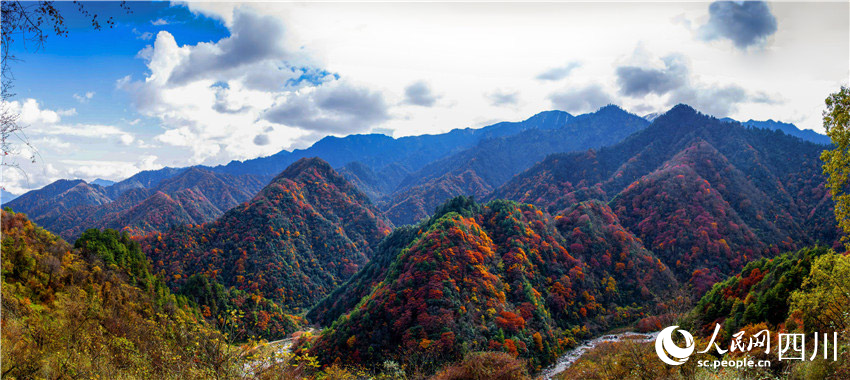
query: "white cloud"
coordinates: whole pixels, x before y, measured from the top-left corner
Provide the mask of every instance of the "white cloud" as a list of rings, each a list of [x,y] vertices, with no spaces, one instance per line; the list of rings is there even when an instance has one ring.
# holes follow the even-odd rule
[[[81,95],[76,93],[72,95],[74,99],[81,103],[86,103],[90,100],[92,99],[95,94],[95,92],[85,92],[85,93]]]
[[[33,141],[33,145],[37,147],[48,147],[56,149],[67,150],[71,150],[72,146],[69,142],[61,140],[55,137],[44,137]]]
[[[732,116],[743,106],[750,104],[778,104],[780,97],[761,91],[750,91],[735,83],[704,83],[696,73],[691,72],[690,63],[686,57],[677,53],[661,57],[657,57],[640,44],[627,63],[617,67],[615,71],[620,94],[626,97],[643,101],[654,99],[663,105],[658,109],[648,108],[659,112],[679,103],[689,104],[700,111],[718,117]],[[643,107],[636,107],[636,112],[644,112]]]
[[[848,3],[770,3],[769,7],[779,26],[763,49],[744,52],[725,41],[701,43],[698,28],[710,22],[711,14],[706,2],[666,3],[592,3],[584,2],[521,4],[466,3],[344,4],[337,3],[293,4],[263,3],[189,3],[190,10],[232,23],[235,8],[248,8],[284,21],[289,49],[302,49],[321,62],[326,69],[383,92],[390,104],[401,104],[405,85],[424,78],[432,88],[439,88],[446,104],[457,103],[451,110],[412,106],[401,111],[391,108],[390,114],[402,114],[381,126],[395,130],[397,136],[441,132],[490,120],[518,120],[547,108],[549,95],[562,89],[594,83],[611,95],[612,101],[627,108],[645,105],[658,112],[668,106],[666,100],[651,92],[645,100],[619,95],[615,71],[620,59],[642,41],[659,58],[679,53],[691,62],[692,81],[710,91],[734,83],[750,93],[784,94],[784,104],[749,102],[738,104],[734,112],[742,117],[786,119],[805,113],[802,127],[822,130],[819,114],[825,96],[847,81],[848,34]],[[497,106],[481,92],[494,88],[507,88],[517,91],[523,102],[515,107]],[[583,63],[561,78],[570,61]],[[560,80],[534,80],[540,73],[555,74],[547,77]],[[550,73],[553,68],[565,70]]]
[[[149,72],[143,80],[125,77],[118,80],[115,86],[130,93],[134,108],[144,116],[157,119],[165,131],[154,137],[157,142],[191,150],[190,164],[212,164],[276,153],[315,132],[342,134],[365,131],[389,119],[386,103],[381,93],[341,79],[336,75],[318,68],[308,55],[286,47],[284,26],[279,19],[245,10],[236,10],[230,25],[231,36],[215,42],[204,42],[194,45],[179,45],[168,31],[160,31],[151,45],[138,54],[146,60]],[[264,132],[269,126],[277,126],[270,132]]]
[[[132,32],[135,36],[136,34],[136,38],[142,40],[149,40],[153,37],[153,33],[149,32],[142,32],[138,31],[135,27],[134,29],[133,27]]]
[[[137,162],[114,161],[106,160],[101,168],[94,164],[104,156],[118,156],[125,157],[130,153],[126,150],[135,142],[135,146],[141,148],[144,143],[136,140],[133,134],[111,125],[72,123],[63,122],[61,115],[74,115],[74,112],[56,111],[46,108],[35,99],[30,98],[21,102],[15,101],[2,104],[12,111],[20,114],[19,124],[24,127],[21,139],[13,140],[12,154],[5,158],[4,162],[18,168],[2,167],[4,181],[3,185],[7,190],[17,194],[21,194],[31,189],[38,188],[61,178],[82,178],[90,180],[99,176],[110,179],[134,173],[144,168],[161,167],[145,155]],[[90,161],[84,169],[76,168],[77,164],[83,161]],[[92,157],[89,159],[68,159],[68,157]],[[97,174],[89,177],[90,172]],[[29,136],[28,141],[22,136]]]
[[[151,23],[152,25],[157,26],[161,26],[168,25],[169,23],[169,21],[162,18],[158,18],[160,19],[152,20]]]
[[[120,180],[128,177],[142,170],[152,170],[161,169],[163,165],[156,163],[158,157],[154,155],[145,155],[134,161],[85,160],[62,160],[60,162],[69,168],[68,173],[71,178],[81,178],[91,180],[97,178],[101,178],[111,180]]]
[[[23,103],[17,101],[13,101],[5,104],[9,108],[11,112],[21,114],[18,123],[25,127],[31,125],[42,125],[58,123],[60,119],[60,116],[58,112],[41,108],[36,100],[28,97]]]
[[[61,110],[57,110],[56,113],[60,116],[73,116],[77,114],[77,112],[75,108],[69,108],[71,109]]]
[[[56,124],[52,125],[43,125],[34,130],[41,135],[57,135],[79,137],[98,139],[109,138],[113,137],[123,144],[128,145],[134,141],[134,135],[124,131],[117,127],[108,125],[86,124],[73,124],[69,125],[61,124]]]

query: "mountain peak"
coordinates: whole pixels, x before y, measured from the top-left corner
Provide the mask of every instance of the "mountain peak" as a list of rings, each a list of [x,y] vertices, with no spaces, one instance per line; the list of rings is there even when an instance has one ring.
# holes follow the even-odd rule
[[[620,107],[614,104],[609,104],[599,108],[596,112],[611,112],[616,111],[629,113]]]
[[[694,115],[699,114],[699,112],[692,107],[684,103],[680,103],[672,107],[666,114]]]
[[[676,105],[669,110],[663,114],[657,117],[653,122],[654,123],[667,121],[675,123],[681,123],[683,119],[691,119],[695,117],[701,116],[705,116],[697,111],[692,107],[686,104],[681,103]]]
[[[557,118],[561,117],[567,119],[574,117],[573,115],[565,111],[557,110],[548,110],[546,111],[542,111],[538,113],[527,119],[528,120],[538,119]]]
[[[594,117],[615,118],[627,118],[631,117],[642,120],[644,119],[633,114],[614,104],[609,104],[599,108],[593,112],[583,114],[577,117],[577,119],[585,119]]]
[[[274,182],[284,178],[292,179],[293,180],[297,178],[307,171],[313,169],[324,176],[328,176],[332,173],[336,174],[333,170],[330,164],[318,157],[309,157],[307,158],[302,158],[292,164],[277,176],[273,181]]]
[[[107,180],[100,178],[98,178],[94,180],[89,183],[93,185],[98,185],[103,187],[107,187],[111,186],[116,183],[114,182],[116,181]]]

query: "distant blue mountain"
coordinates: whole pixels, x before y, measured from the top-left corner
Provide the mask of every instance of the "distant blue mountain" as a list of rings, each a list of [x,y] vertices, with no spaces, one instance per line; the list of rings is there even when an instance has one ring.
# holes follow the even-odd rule
[[[415,171],[436,160],[469,148],[486,139],[513,135],[529,129],[555,129],[563,126],[574,116],[562,111],[545,111],[519,122],[502,122],[477,129],[469,128],[452,130],[446,133],[440,134],[402,137],[397,139],[381,134],[364,134],[341,137],[328,136],[315,143],[310,148],[291,151],[282,151],[271,156],[242,161],[233,161],[228,164],[211,168],[211,170],[230,174],[251,174],[272,177],[297,160],[306,157],[320,157],[337,169],[356,160],[376,172],[391,164],[399,165],[408,171]]]
[[[4,205],[7,202],[12,200],[18,197],[18,195],[8,192],[5,190],[0,189],[0,197],[3,199],[0,199]]]
[[[91,184],[95,184],[104,187],[108,187],[113,185],[117,182],[114,181],[97,178],[91,182]]]
[[[823,145],[828,145],[832,143],[828,136],[820,134],[812,130],[802,130],[798,128],[793,124],[776,121],[770,119],[766,121],[757,121],[751,119],[745,122],[740,122],[743,125],[755,128],[774,130],[782,131],[783,133],[800,138],[807,141]],[[719,120],[729,122],[739,122],[727,117]]]

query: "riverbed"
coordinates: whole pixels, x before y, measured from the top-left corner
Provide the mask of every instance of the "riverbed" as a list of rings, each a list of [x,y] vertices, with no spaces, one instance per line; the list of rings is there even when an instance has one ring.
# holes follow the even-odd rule
[[[560,357],[556,363],[542,372],[540,379],[547,380],[551,380],[553,377],[569,368],[573,364],[584,354],[601,343],[610,342],[617,342],[627,338],[634,341],[643,343],[650,342],[655,340],[659,332],[648,333],[624,332],[624,333],[604,335],[588,341],[584,342],[579,346],[569,351]]]

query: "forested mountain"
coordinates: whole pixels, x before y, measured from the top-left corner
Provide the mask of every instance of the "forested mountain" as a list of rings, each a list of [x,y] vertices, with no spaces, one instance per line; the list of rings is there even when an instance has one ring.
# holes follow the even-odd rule
[[[530,359],[533,368],[550,363],[565,349],[591,332],[632,321],[642,315],[645,306],[676,287],[676,281],[668,269],[632,235],[619,224],[617,218],[605,204],[596,202],[581,204],[553,218],[536,207],[507,201],[495,201],[481,205],[466,197],[458,197],[441,206],[437,214],[415,226],[399,228],[379,245],[373,260],[362,270],[310,312],[309,317],[324,322],[335,320],[312,347],[312,351],[325,362],[376,363],[391,359],[406,363],[426,361],[436,366],[472,351],[495,350]]]
[[[369,199],[322,160],[313,158],[299,160],[277,176],[251,200],[232,209],[213,222],[201,225],[182,225],[165,232],[148,234],[141,242],[157,270],[166,274],[172,288],[178,289],[186,286],[193,276],[205,276],[204,281],[238,289],[280,305],[285,311],[295,312],[312,305],[355,273],[372,255],[375,245],[389,232],[392,226],[371,203]]]
[[[684,291],[699,301],[690,321],[702,329],[716,320],[730,329],[749,328],[759,320],[777,328],[819,324],[799,308],[803,300],[789,298],[794,291],[810,291],[804,280],[826,248],[778,254],[816,244],[836,247],[839,236],[819,157],[824,146],[793,136],[784,125],[743,124],[702,115],[684,104],[645,120],[611,105],[577,117],[558,111],[544,112],[522,122],[396,139],[381,135],[327,137],[307,149],[216,167],[169,168],[143,172],[116,184],[61,180],[7,203],[16,213],[3,213],[4,345],[14,338],[34,343],[12,351],[19,363],[34,360],[54,374],[74,359],[37,340],[24,321],[37,315],[63,321],[43,328],[64,337],[63,325],[95,323],[65,310],[79,310],[76,295],[96,289],[86,307],[96,307],[105,334],[74,349],[81,358],[93,349],[124,355],[113,338],[130,340],[134,364],[126,365],[86,358],[82,363],[123,368],[113,373],[119,377],[143,367],[142,362],[210,359],[183,345],[201,338],[190,334],[175,341],[154,340],[173,356],[157,359],[139,339],[145,334],[164,336],[179,328],[214,336],[210,323],[244,342],[253,336],[281,340],[308,321],[326,330],[296,341],[293,356],[311,365],[380,366],[393,362],[429,374],[476,351],[496,351],[512,360],[526,360],[533,374],[587,337],[625,325],[654,326],[674,291]],[[79,237],[74,247],[33,225],[34,221],[67,239]],[[186,366],[186,376],[205,376],[208,367]],[[81,377],[91,369],[80,363]]]
[[[801,289],[805,278],[810,274],[812,265],[816,258],[828,253],[827,248],[817,247],[789,252],[771,259],[764,258],[748,263],[741,272],[717,284],[699,301],[691,315],[701,331],[712,333],[715,323],[721,323],[726,331],[737,331],[749,324],[768,323],[775,327],[785,322],[788,315],[791,302],[790,296],[793,291]]]
[[[183,298],[174,296],[150,270],[150,265],[138,245],[127,236],[111,230],[103,232],[91,230],[72,246],[28,220],[24,214],[2,211],[2,373],[4,378],[95,378],[103,375],[112,378],[188,378],[209,377],[223,373],[228,364],[215,362],[226,355],[212,342],[223,339],[222,335],[206,323],[199,312]]]
[[[517,174],[544,158],[548,154],[596,148],[613,144],[646,127],[649,122],[614,105],[608,105],[594,112],[571,118],[561,128],[529,129],[514,135],[483,140],[471,148],[436,161],[409,175],[399,184],[398,188],[381,206],[396,225],[413,223],[428,215],[440,204],[451,197],[459,195],[472,195],[482,198]]]
[[[748,128],[700,114],[688,106],[679,105],[653,121],[652,125],[617,144],[597,150],[552,155],[510,181],[490,196],[532,203],[554,212],[586,199],[598,199],[608,202],[626,227],[640,238],[684,281],[688,281],[702,289],[723,276],[736,272],[751,260],[817,242],[830,245],[836,241],[837,231],[823,177],[819,157],[823,147],[776,131]]]
[[[40,190],[31,192],[7,205],[14,210],[25,213],[34,221],[66,238],[75,238],[88,228],[111,228],[128,231],[136,235],[162,230],[181,224],[199,224],[213,220],[234,206],[251,198],[264,185],[257,177],[248,175],[234,176],[212,172],[198,167],[192,167],[181,171],[172,177],[159,179],[142,173],[124,183],[135,184],[114,199],[110,199],[110,189],[122,183],[105,188],[95,185],[88,184],[81,180],[71,181],[60,180]]]
[[[654,342],[636,342],[626,339],[616,342],[599,344],[585,353],[565,371],[557,375],[554,379],[679,379],[708,378],[726,380],[746,378],[808,379],[850,379],[850,347],[842,332],[850,325],[850,317],[846,312],[850,306],[850,298],[846,290],[850,285],[850,257],[822,247],[811,247],[778,255],[770,259],[764,258],[749,263],[739,272],[717,284],[674,324],[693,334],[696,350],[683,365],[671,366],[658,360]],[[797,334],[806,336],[801,346],[805,353],[805,360],[780,359],[781,334]],[[743,368],[729,366],[713,367],[699,364],[704,362],[744,360],[763,363]],[[646,327],[649,332],[664,328],[670,323],[657,323]],[[765,345],[749,345],[750,340],[767,337]],[[742,349],[730,349],[739,338],[746,344]],[[721,327],[714,336],[717,324]],[[832,339],[834,331],[838,339]]]
[[[850,306],[850,295],[846,292],[850,284],[850,256],[817,246],[789,252],[770,259],[760,259],[747,264],[741,272],[714,286],[699,302],[682,322],[699,338],[707,339],[713,334],[716,324],[721,324],[718,341],[730,341],[735,333],[743,331],[750,335],[763,330],[769,330],[774,348],[779,342],[778,333],[804,334],[810,338],[817,334],[822,338],[818,341],[811,339],[805,343],[805,353],[819,353],[803,361],[779,360],[777,355],[762,348],[753,350],[748,356],[771,361],[771,365],[759,372],[763,374],[793,378],[829,378],[842,379],[850,377],[850,347],[843,334],[850,325],[850,317],[846,312]],[[837,332],[838,339],[824,344],[823,333],[832,338],[832,332]],[[728,357],[739,357],[741,353],[730,353]]]

